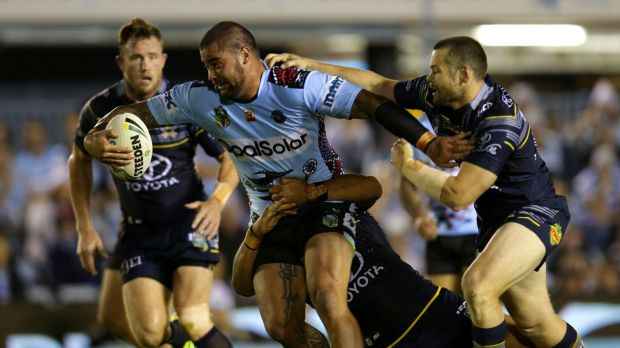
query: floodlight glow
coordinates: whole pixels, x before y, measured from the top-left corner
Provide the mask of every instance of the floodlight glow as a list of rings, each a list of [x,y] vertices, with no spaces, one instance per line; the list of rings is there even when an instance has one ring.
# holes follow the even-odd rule
[[[579,25],[561,24],[546,25],[518,24],[500,24],[496,25],[481,25],[474,28],[474,35],[481,44],[488,46],[577,46],[584,44],[587,37],[585,29]]]

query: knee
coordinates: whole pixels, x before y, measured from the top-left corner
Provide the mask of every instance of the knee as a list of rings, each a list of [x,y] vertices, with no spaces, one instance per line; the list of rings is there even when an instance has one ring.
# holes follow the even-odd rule
[[[203,337],[213,326],[210,311],[208,304],[205,303],[197,306],[175,309],[179,318],[179,324],[182,328],[192,340],[197,340]]]
[[[145,327],[141,327],[133,332],[134,334],[136,342],[140,347],[151,348],[159,347],[164,343],[165,333],[166,332],[165,328]]]
[[[328,279],[323,279],[318,281],[315,287],[310,290],[310,297],[315,308],[321,316],[323,320],[337,319],[343,313],[348,310],[347,303],[346,293],[342,294],[341,295],[340,290],[335,282]]]
[[[126,320],[120,320],[108,311],[102,310],[104,311],[98,311],[97,316],[97,321],[107,330],[113,335],[120,338],[124,339],[129,340],[131,333]]]
[[[501,294],[497,291],[496,287],[491,280],[487,277],[479,270],[470,268],[464,273],[461,283],[464,296],[472,308],[493,301],[498,301]]]
[[[265,328],[269,336],[274,340],[286,346],[286,342],[293,342],[295,339],[294,334],[295,330],[291,327],[289,322],[285,320],[283,316],[271,316],[271,317],[263,319],[264,321]]]

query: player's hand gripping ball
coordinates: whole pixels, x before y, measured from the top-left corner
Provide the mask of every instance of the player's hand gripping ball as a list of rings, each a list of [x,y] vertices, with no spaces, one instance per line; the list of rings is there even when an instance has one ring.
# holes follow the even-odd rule
[[[132,180],[140,177],[145,173],[149,166],[151,161],[153,149],[152,141],[147,127],[141,119],[135,115],[130,113],[123,113],[112,118],[105,129],[114,129],[118,137],[114,139],[110,139],[110,144],[119,146],[128,147],[133,150],[134,159],[131,163],[117,170],[110,168],[114,176],[122,180]]]

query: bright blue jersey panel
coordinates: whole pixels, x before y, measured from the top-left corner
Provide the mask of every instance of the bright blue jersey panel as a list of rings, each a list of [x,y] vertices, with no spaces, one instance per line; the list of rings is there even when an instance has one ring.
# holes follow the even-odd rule
[[[253,214],[261,214],[266,204],[271,204],[268,189],[280,177],[295,177],[310,183],[326,180],[341,173],[341,163],[326,139],[323,118],[329,116],[340,118],[348,118],[354,101],[361,88],[338,77],[316,72],[275,67],[263,72],[257,96],[253,101],[242,103],[221,100],[215,88],[210,83],[191,82],[176,86],[165,94],[149,99],[147,104],[159,124],[195,123],[206,130],[221,143],[234,162],[242,183],[246,189],[250,199],[250,206]]]

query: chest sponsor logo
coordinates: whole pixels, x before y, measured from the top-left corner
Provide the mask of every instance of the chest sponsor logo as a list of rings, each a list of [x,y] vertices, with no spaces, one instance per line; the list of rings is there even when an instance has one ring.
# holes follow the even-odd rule
[[[217,106],[214,110],[214,118],[217,125],[221,128],[225,128],[229,126],[231,122],[228,113],[226,109],[225,109],[220,105],[221,106]]]
[[[157,153],[153,153],[152,161],[145,173],[139,180],[131,181],[125,181],[123,182],[127,190],[134,192],[142,192],[157,191],[180,184],[180,182],[175,176],[169,176],[171,170],[173,166],[172,161],[168,158]]]
[[[228,152],[234,155],[236,159],[247,160],[258,158],[263,158],[277,160],[283,159],[291,157],[300,152],[305,148],[312,143],[311,138],[306,131],[305,132],[289,137],[273,137],[262,139],[217,139]]]

